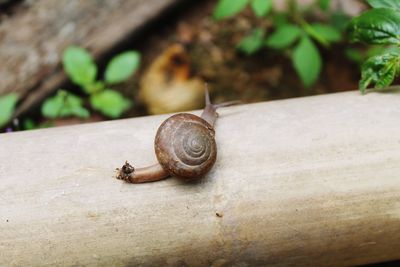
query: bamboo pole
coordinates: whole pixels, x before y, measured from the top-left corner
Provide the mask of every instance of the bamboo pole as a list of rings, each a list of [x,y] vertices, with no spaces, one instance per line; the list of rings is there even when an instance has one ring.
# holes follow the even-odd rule
[[[154,183],[133,185],[113,179],[114,169],[127,160],[138,166],[147,165],[155,161],[152,143],[157,127],[168,116],[156,116],[0,135],[0,266],[295,266],[346,266],[400,259],[400,100],[397,95],[376,93],[362,96],[355,92],[337,94],[222,108],[216,125],[217,143],[219,151],[217,162],[210,174],[197,183],[187,184],[173,178]]]

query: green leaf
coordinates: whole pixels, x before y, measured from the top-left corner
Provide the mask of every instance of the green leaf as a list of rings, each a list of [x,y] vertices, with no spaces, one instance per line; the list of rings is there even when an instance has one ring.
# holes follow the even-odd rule
[[[255,29],[251,35],[247,36],[241,40],[241,42],[237,45],[237,49],[238,49],[247,54],[250,55],[256,52],[261,48],[263,44],[264,32],[262,29],[258,28],[259,29]]]
[[[90,117],[90,112],[85,108],[81,105],[78,106],[74,106],[70,108],[70,112],[72,116],[73,115],[79,118],[85,119]]]
[[[318,0],[319,5],[322,10],[327,11],[329,9],[331,1],[329,0]]]
[[[322,64],[320,55],[318,49],[310,39],[309,37],[303,36],[301,40],[294,50],[292,57],[293,64],[295,69],[306,87],[309,87],[315,83],[319,76],[321,69]]]
[[[106,68],[105,75],[105,81],[109,84],[114,84],[122,82],[126,80],[138,69],[140,62],[140,54],[135,51],[129,51],[120,54],[114,57],[109,63]]]
[[[375,85],[376,88],[380,89],[384,88],[388,86],[393,82],[396,75],[396,66],[391,64],[390,64],[387,66],[381,71],[380,76],[381,76],[379,80],[378,79]]]
[[[311,26],[318,35],[325,40],[330,43],[335,42],[337,42],[341,40],[341,34],[338,30],[331,26],[323,24],[317,23],[313,23],[315,24],[311,24]]]
[[[91,56],[85,49],[75,46],[71,46],[66,49],[63,54],[63,62],[64,68],[70,79],[76,84],[82,87],[85,87],[91,84],[95,81],[97,73],[97,67],[93,61]]]
[[[11,118],[14,112],[16,104],[18,100],[18,96],[14,93],[11,93],[4,96],[0,97],[0,127],[3,127]]]
[[[91,94],[104,90],[105,86],[105,83],[102,81],[96,81],[96,82],[89,84],[83,87],[83,89],[86,93],[90,95]]]
[[[273,13],[269,16],[271,16],[271,20],[273,21],[275,28],[276,29],[277,29],[285,25],[289,24],[288,19],[289,19],[287,15],[282,13]]]
[[[38,128],[38,127],[35,122],[31,119],[29,118],[25,118],[27,119],[24,119],[22,123],[24,131],[25,130],[30,130]]]
[[[272,5],[272,0],[252,0],[251,3],[251,7],[253,11],[257,17],[262,17],[268,14],[271,9]]]
[[[400,13],[392,9],[383,8],[379,8],[370,10],[357,17],[353,18],[349,26],[350,40],[354,42],[358,41],[370,44],[400,44]]]
[[[370,58],[363,64],[362,68],[362,72],[361,79],[359,83],[360,90],[364,93],[366,88],[371,84],[375,84],[375,88],[383,88],[389,86],[393,81],[395,77],[399,74],[400,66],[400,52],[392,52],[381,55],[378,55]]]
[[[381,55],[387,52],[391,52],[390,51],[386,51],[386,48],[384,46],[378,45],[372,45],[368,47],[364,54],[365,54],[364,59],[366,59],[374,56]]]
[[[213,15],[216,20],[220,20],[229,17],[234,16],[245,8],[249,1],[250,0],[219,0],[215,9]]]
[[[301,29],[298,26],[289,24],[284,24],[276,29],[276,31],[267,39],[265,43],[268,47],[276,49],[281,49],[286,48],[293,44],[299,37],[301,33]]]
[[[58,117],[64,104],[65,92],[61,90],[55,95],[56,96],[46,99],[41,108],[42,115],[47,118],[54,118]]]
[[[77,96],[67,92],[63,90],[59,90],[55,96],[46,100],[43,104],[41,110],[44,117],[52,119],[57,118],[75,116],[81,118],[88,118],[90,114],[88,110],[83,107],[83,102],[81,98]]]
[[[396,0],[367,0],[368,4],[374,8],[388,8],[400,10],[400,1]]]
[[[93,108],[99,111],[103,114],[111,118],[117,118],[121,116],[123,112],[124,112],[130,108],[132,104],[129,100],[125,98],[118,92],[110,89],[105,90],[90,96],[90,102]]]
[[[336,11],[332,13],[330,19],[330,24],[339,31],[342,32],[346,31],[346,30],[348,27],[350,21],[350,17],[346,14],[341,11]]]

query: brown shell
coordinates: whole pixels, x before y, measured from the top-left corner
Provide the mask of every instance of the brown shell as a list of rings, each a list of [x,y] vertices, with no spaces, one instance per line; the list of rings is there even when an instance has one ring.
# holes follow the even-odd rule
[[[185,113],[181,113],[172,116],[162,123],[157,132],[155,140],[155,150],[158,161],[170,174],[170,175],[186,179],[195,179],[201,177],[211,169],[216,160],[217,151],[215,139],[215,132],[212,126],[202,118],[192,114]]]

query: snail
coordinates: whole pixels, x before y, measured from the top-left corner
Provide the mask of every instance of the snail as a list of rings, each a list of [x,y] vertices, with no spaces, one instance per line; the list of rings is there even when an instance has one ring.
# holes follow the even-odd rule
[[[216,160],[217,154],[217,148],[215,140],[215,135],[214,124],[218,116],[217,108],[233,105],[238,103],[238,101],[227,102],[215,105],[211,103],[207,88],[205,91],[205,99],[206,105],[200,117],[189,113],[179,113],[170,117],[163,122],[158,129],[155,139],[154,147],[158,163],[148,167],[142,168],[135,168],[127,162],[123,165],[121,169],[117,169],[118,173],[116,178],[131,183],[138,183],[151,182],[161,180],[170,176],[174,176],[186,180],[193,180],[204,176],[213,166]]]

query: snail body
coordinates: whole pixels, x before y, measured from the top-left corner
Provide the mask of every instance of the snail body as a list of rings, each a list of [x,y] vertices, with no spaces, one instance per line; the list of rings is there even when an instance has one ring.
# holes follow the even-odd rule
[[[205,175],[213,166],[216,160],[217,154],[217,148],[215,140],[215,135],[214,124],[218,115],[216,109],[220,107],[236,104],[236,101],[213,105],[210,101],[208,92],[206,89],[206,106],[200,117],[189,113],[179,113],[170,117],[163,122],[158,129],[155,139],[154,147],[158,163],[149,167],[136,169],[127,162],[118,171],[117,179],[132,183],[139,183],[157,181],[168,177],[173,176],[187,180],[197,179]]]

